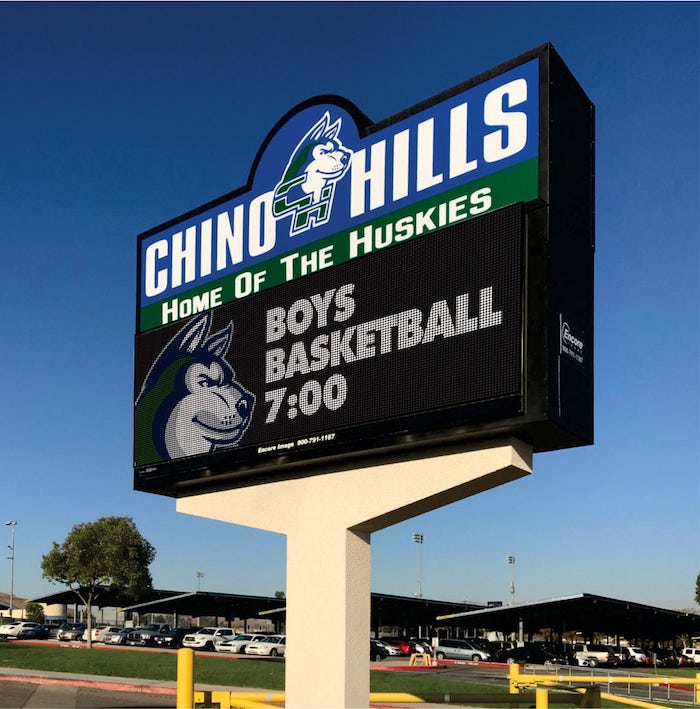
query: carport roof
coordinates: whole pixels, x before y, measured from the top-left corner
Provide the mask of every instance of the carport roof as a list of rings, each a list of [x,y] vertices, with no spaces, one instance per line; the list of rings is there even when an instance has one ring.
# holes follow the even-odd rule
[[[663,641],[682,634],[692,635],[700,632],[700,615],[682,610],[671,610],[585,593],[575,595],[533,602],[479,609],[461,613],[447,614],[438,617],[437,624],[443,623],[466,628],[485,628],[509,633],[518,631],[519,624],[522,620],[525,633],[533,633],[545,628],[551,628],[558,632],[580,631],[588,638],[594,633]]]
[[[250,618],[286,613],[286,599],[255,596],[244,596],[233,594],[216,594],[197,592],[180,594],[167,598],[156,599],[125,607],[123,610],[153,613],[176,613],[195,617],[208,616]],[[443,613],[456,613],[479,608],[476,604],[439,601],[421,598],[372,593],[371,598],[372,625],[385,625],[403,627],[414,625],[432,626],[437,615]]]
[[[99,595],[95,604],[97,608],[115,607],[125,611],[187,615],[194,617],[213,616],[226,619],[263,617],[275,612],[284,613],[287,601],[283,598],[222,593],[155,590],[145,596],[137,603],[120,592],[105,589]],[[433,626],[436,616],[473,610],[482,606],[474,603],[441,601],[415,597],[406,597],[387,594],[371,593],[372,625],[406,627],[414,625]],[[34,599],[35,602],[50,604],[82,604],[74,591],[67,589],[61,592]]]
[[[682,610],[671,610],[585,593],[539,601],[485,608],[475,603],[440,601],[422,598],[371,593],[372,627],[389,626],[412,628],[419,626],[434,628],[448,626],[465,629],[483,629],[508,633],[518,632],[521,620],[526,635],[548,627],[558,633],[579,631],[589,638],[595,633],[658,641],[671,640],[679,635],[700,636],[700,615]],[[96,607],[115,607],[125,611],[187,615],[194,617],[211,616],[228,620],[281,615],[285,613],[286,598],[222,593],[154,590],[137,603],[120,592],[105,589],[96,601]],[[49,604],[74,604],[80,602],[74,591],[67,589],[61,592],[32,600]]]
[[[235,594],[200,592],[186,592],[166,590],[154,590],[145,595],[136,605],[134,599],[117,590],[104,589],[98,596],[95,605],[100,608],[115,607],[125,611],[136,610],[143,612],[174,613],[181,615],[190,615],[194,617],[211,616],[228,619],[236,617],[247,618],[258,617],[261,612],[282,607],[286,604],[286,600],[272,597]],[[50,604],[82,604],[74,591],[68,589],[64,591],[35,599],[35,602]]]

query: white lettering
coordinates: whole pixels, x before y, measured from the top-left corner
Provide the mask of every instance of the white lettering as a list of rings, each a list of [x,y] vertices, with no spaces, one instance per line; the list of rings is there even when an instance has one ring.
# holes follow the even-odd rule
[[[479,328],[482,329],[502,324],[502,312],[498,311],[494,312],[492,308],[492,300],[493,298],[492,287],[488,287],[480,290],[479,295]]]
[[[409,195],[409,130],[407,129],[396,134],[393,141],[393,187],[392,196],[394,201],[404,198]]]
[[[168,241],[164,239],[160,239],[147,247],[145,254],[145,282],[144,286],[146,296],[150,298],[158,295],[162,293],[167,289],[168,281],[168,272],[167,268],[157,270],[157,262],[167,257],[169,248]]]
[[[243,241],[244,219],[244,209],[243,205],[239,205],[234,208],[233,213],[234,223],[232,228],[228,212],[222,212],[217,217],[217,252],[216,265],[217,271],[225,270],[229,263],[229,258],[231,264],[239,264],[243,259]]]
[[[468,133],[468,105],[466,102],[451,109],[450,114],[450,150],[449,177],[452,178],[465,174],[476,169],[478,164],[476,160],[468,160],[468,145],[467,141]]]
[[[434,166],[434,119],[431,118],[418,124],[417,141],[418,150],[417,161],[417,180],[416,189],[420,191],[439,184],[443,181],[443,174],[433,174]]]
[[[251,201],[249,208],[249,242],[248,249],[251,256],[258,256],[270,251],[276,244],[276,220],[272,211],[272,200],[273,192],[268,192],[260,195]]]
[[[504,98],[507,103],[507,109],[527,101],[527,81],[522,78],[510,82],[490,92],[485,99],[484,108],[484,121],[487,126],[504,126],[500,129],[492,132],[484,136],[484,158],[486,162],[493,163],[514,155],[524,149],[527,142],[527,114],[523,112],[507,111],[503,109]]]
[[[365,195],[365,185],[369,183],[370,210],[383,206],[385,201],[385,193],[386,145],[384,140],[372,145],[370,149],[370,166],[366,167],[366,150],[362,149],[354,152],[351,159],[351,183],[350,206],[350,217],[356,217],[366,212]]]
[[[196,227],[188,227],[185,232],[185,237],[183,242],[183,232],[178,232],[172,236],[172,244],[171,263],[172,270],[171,279],[171,287],[177,287],[188,282],[194,280],[196,272],[195,268],[196,264]]]

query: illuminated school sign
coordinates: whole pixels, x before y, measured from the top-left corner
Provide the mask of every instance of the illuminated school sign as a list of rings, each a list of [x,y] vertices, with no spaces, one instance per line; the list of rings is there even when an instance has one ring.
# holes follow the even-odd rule
[[[246,186],[141,235],[138,242],[134,460],[136,488],[177,495],[285,476],[291,470],[453,443],[473,436],[507,433],[528,438],[541,450],[588,443],[592,440],[593,108],[552,48],[548,44],[383,122],[373,124],[345,98],[323,97],[304,102],[279,121],[258,152]]]

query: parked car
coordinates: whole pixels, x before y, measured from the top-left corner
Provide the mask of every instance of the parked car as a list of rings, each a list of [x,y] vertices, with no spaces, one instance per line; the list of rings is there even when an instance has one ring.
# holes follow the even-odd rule
[[[184,628],[175,628],[168,631],[158,634],[153,637],[153,645],[160,647],[170,647],[177,648],[182,647],[182,642],[186,634],[188,634],[192,630]]]
[[[403,655],[401,649],[397,646],[387,642],[383,640],[374,640],[377,644],[384,646],[389,656],[399,656]]]
[[[265,634],[239,634],[231,638],[225,637],[215,642],[214,648],[217,652],[240,653],[245,653],[246,646],[251,642],[256,642],[262,640],[267,637]]]
[[[490,661],[492,658],[491,653],[465,639],[452,639],[440,638],[435,649],[435,656],[439,659],[453,659],[477,661]]]
[[[647,656],[641,648],[629,646],[622,646],[616,653],[620,665],[627,666],[637,666],[647,664]]]
[[[185,635],[182,641],[183,647],[194,649],[201,649],[213,651],[215,646],[215,642],[223,638],[234,637],[234,632],[232,628],[220,627],[205,627]]]
[[[695,662],[692,656],[680,652],[677,657],[678,661],[678,667],[686,667],[695,668],[696,666]]]
[[[58,632],[57,639],[61,641],[78,640],[82,640],[88,625],[81,623],[66,623]]]
[[[500,661],[505,661],[506,656],[509,651],[513,650],[517,646],[515,642],[511,641],[492,641],[491,645],[494,651],[494,658]]]
[[[45,624],[48,630],[50,639],[57,639],[58,633],[62,627],[63,624],[54,622],[50,623]]]
[[[100,630],[107,626],[104,625],[106,624],[96,624],[98,625],[93,625],[91,629],[91,638],[93,642],[96,642],[98,634],[99,634]]]
[[[92,642],[104,642],[104,638],[107,634],[111,633],[118,632],[123,629],[119,626],[111,625],[102,625],[97,628],[92,628]]]
[[[49,635],[49,629],[41,624],[34,624],[34,627],[25,627],[21,629],[17,636],[18,639],[28,640],[29,639],[48,639]]]
[[[399,649],[401,655],[411,655],[415,650],[415,643],[400,637],[382,637],[380,640],[385,643],[392,645]]]
[[[526,645],[506,651],[505,656],[505,661],[520,664],[537,664],[548,665],[552,664],[559,665],[569,665],[569,660],[565,654],[555,654],[538,645]]]
[[[375,662],[380,661],[389,656],[389,652],[385,644],[375,640],[370,639],[370,660]]]
[[[133,628],[121,628],[105,633],[102,639],[102,642],[108,645],[124,645],[126,642],[127,635],[135,629]]]
[[[692,660],[695,665],[700,665],[700,648],[684,647],[682,651],[682,655]]]
[[[663,648],[657,648],[651,651],[655,656],[655,662],[657,667],[679,667],[679,655],[675,650]],[[652,656],[652,666],[654,663],[654,659]]]
[[[37,623],[26,621],[17,620],[15,621],[11,621],[0,626],[0,635],[4,635],[10,637],[20,637],[23,632],[36,627],[40,625]]]
[[[127,635],[126,640],[126,644],[130,645],[145,646],[154,645],[154,637],[159,634],[171,630],[170,624],[150,624],[146,626],[133,629]]]
[[[613,647],[600,644],[574,643],[571,650],[573,653],[573,664],[580,666],[596,667],[600,665],[607,666],[615,666],[619,663],[619,659]]]
[[[285,652],[286,636],[282,635],[268,635],[262,640],[249,643],[246,647],[245,654],[264,655],[273,657],[278,656],[284,656]]]

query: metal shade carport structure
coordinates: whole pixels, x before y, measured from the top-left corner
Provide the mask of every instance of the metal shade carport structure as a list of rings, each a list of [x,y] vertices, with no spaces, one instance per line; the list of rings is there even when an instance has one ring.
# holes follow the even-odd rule
[[[166,598],[155,599],[122,608],[125,611],[136,611],[140,613],[164,613],[194,616],[216,616],[230,622],[235,617],[244,619],[265,617],[273,621],[278,629],[286,614],[286,599],[255,596],[244,596],[233,594],[218,594],[198,592],[181,594]],[[458,613],[483,607],[473,603],[458,603],[386,594],[371,593],[371,626],[378,635],[380,627],[390,626],[409,630],[413,629],[416,634],[432,632],[437,616],[444,613]]]
[[[131,596],[126,594],[123,590],[106,587],[101,587],[94,604],[95,608],[120,607],[125,605],[134,603],[135,599]],[[67,588],[61,591],[32,599],[30,602],[34,602],[51,605],[57,604],[76,605],[82,606],[83,604],[77,592],[69,588]],[[153,590],[146,593],[141,600],[154,600],[169,597],[181,592],[178,591],[160,590]]]
[[[95,604],[96,608],[117,608],[124,612],[153,613],[198,617],[211,616],[229,623],[235,618],[247,619],[266,618],[278,625],[285,619],[287,599],[274,597],[221,593],[154,590],[137,601],[120,591],[105,589],[99,595]],[[420,597],[407,597],[388,594],[371,593],[371,627],[378,635],[380,627],[392,627],[405,629],[410,634],[425,635],[434,633],[436,617],[447,614],[457,614],[476,610],[484,607],[476,603],[433,600]],[[35,602],[50,604],[83,605],[74,591],[67,589],[61,592],[34,599]]]
[[[440,625],[463,629],[485,629],[510,634],[521,634],[525,638],[546,629],[551,629],[555,640],[567,632],[578,632],[590,640],[594,633],[643,641],[662,642],[672,641],[682,635],[692,636],[700,633],[700,615],[685,611],[667,609],[585,593],[535,602],[523,603],[442,615],[436,620]]]
[[[370,601],[371,605],[371,626],[375,637],[380,637],[382,628],[392,627],[403,629],[399,634],[409,637],[426,637],[435,635],[436,619],[442,612],[459,613],[484,607],[477,604],[464,602],[460,603],[427,599],[420,597],[409,597],[386,594],[372,593]],[[286,612],[286,607],[271,611],[265,611],[265,615],[277,615],[282,618]]]
[[[243,619],[247,625],[248,619],[265,617],[279,609],[284,608],[286,600],[282,598],[236,594],[205,592],[199,591],[180,593],[156,599],[146,600],[136,604],[123,607],[119,610],[127,612],[170,614],[176,616],[175,624],[178,624],[177,618],[184,615],[196,618],[205,617],[214,617],[217,625],[222,621],[229,626],[235,618]]]
[[[105,588],[99,594],[94,604],[95,608],[116,608],[125,613],[133,612],[170,614],[176,616],[186,615],[194,617],[210,616],[229,624],[234,618],[249,618],[262,617],[261,613],[283,607],[286,603],[285,599],[261,596],[204,592],[187,592],[167,590],[152,590],[137,601],[133,597],[126,595],[123,591]],[[50,604],[83,605],[78,596],[73,590],[68,589],[61,592],[34,599],[35,602]]]

